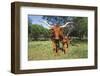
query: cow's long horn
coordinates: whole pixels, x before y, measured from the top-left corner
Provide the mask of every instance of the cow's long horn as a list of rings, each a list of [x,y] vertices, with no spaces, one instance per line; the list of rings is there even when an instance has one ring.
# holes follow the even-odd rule
[[[39,21],[45,23],[49,28],[53,28],[52,27],[46,20],[41,21],[40,19]]]

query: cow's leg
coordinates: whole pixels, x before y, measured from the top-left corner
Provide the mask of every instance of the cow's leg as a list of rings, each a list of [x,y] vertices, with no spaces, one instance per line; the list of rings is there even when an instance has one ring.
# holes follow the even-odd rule
[[[63,48],[64,54],[66,54],[68,50],[68,44],[67,43],[63,43]]]
[[[58,40],[56,40],[55,44],[56,42],[56,54],[59,55],[61,54],[59,53],[60,47],[60,41]]]
[[[58,53],[59,47],[59,41],[52,41],[53,53],[54,51],[55,56],[60,54],[59,53],[59,51]]]
[[[56,55],[56,44],[54,40],[52,40],[52,46],[54,54]]]
[[[68,49],[69,46],[68,43],[66,43]]]
[[[57,54],[60,47],[59,40],[57,40],[55,41],[56,45],[56,52]]]

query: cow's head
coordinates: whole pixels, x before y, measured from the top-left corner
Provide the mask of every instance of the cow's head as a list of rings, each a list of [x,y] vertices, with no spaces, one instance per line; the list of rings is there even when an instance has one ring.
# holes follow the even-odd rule
[[[60,40],[61,36],[63,36],[63,31],[61,27],[59,26],[61,25],[54,25],[54,27],[52,29],[52,33],[54,37],[54,39],[58,40],[59,38]]]

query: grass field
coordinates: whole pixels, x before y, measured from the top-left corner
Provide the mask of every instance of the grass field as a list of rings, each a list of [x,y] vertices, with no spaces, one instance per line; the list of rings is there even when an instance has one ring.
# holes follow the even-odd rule
[[[87,58],[88,56],[88,52],[87,41],[78,41],[72,43],[74,43],[73,47],[70,43],[69,48],[69,50],[67,54],[65,54],[61,51],[60,50],[60,55],[58,56],[54,56],[54,53],[51,46],[51,42],[49,41],[32,41],[28,43],[28,60],[49,60],[53,59],[51,60],[58,59],[72,59]],[[78,44],[80,46],[75,46]]]

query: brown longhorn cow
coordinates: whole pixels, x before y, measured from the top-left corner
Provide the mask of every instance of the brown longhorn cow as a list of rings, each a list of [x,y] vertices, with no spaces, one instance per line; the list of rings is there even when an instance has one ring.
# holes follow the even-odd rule
[[[63,28],[67,26],[69,23],[70,25],[70,22],[66,22],[65,24],[61,26],[58,24],[52,25],[54,26],[50,25],[47,21],[41,21],[46,24],[48,24],[46,25],[50,28],[51,34],[51,38],[53,51],[54,51],[56,55],[59,54],[59,50],[62,50],[64,53],[65,55],[68,50],[68,48],[70,41],[70,39],[67,34],[67,36],[64,36],[63,32]],[[62,44],[62,48],[60,48],[60,44]]]
[[[58,55],[59,54],[59,50],[62,50],[64,53],[65,55],[68,50],[69,43],[69,39],[66,35],[65,37],[63,33],[63,28],[58,25],[55,25],[55,26],[51,28],[51,38],[53,51],[56,52],[54,53]],[[62,45],[62,49],[60,46],[60,42]]]

